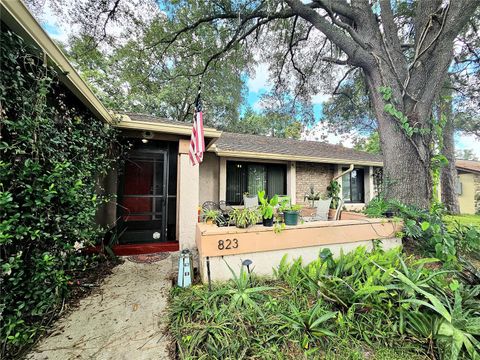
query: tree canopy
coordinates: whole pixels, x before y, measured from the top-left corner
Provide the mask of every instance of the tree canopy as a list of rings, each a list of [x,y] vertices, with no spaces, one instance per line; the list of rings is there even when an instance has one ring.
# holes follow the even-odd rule
[[[268,63],[275,83],[271,96],[281,97],[288,93],[290,102],[308,104],[312,94],[331,92],[336,88],[336,80],[354,69],[362,73],[378,129],[384,160],[385,177],[389,179],[387,196],[422,207],[428,207],[433,193],[432,164],[439,164],[436,158],[435,135],[442,124],[432,113],[433,105],[438,98],[454,58],[454,48],[476,56],[476,50],[470,51],[468,46],[478,39],[474,18],[480,3],[475,0],[392,1],[388,0],[318,0],[307,3],[297,0],[192,1],[184,0],[172,2],[158,1],[158,13],[148,22],[138,21],[141,29],[119,47],[131,46],[133,56],[123,67],[132,69],[131,74],[134,80],[144,80],[127,84],[145,90],[145,94],[159,93],[168,82],[178,78],[196,87],[201,79],[205,87],[208,81],[212,81],[211,97],[226,96],[227,92],[213,92],[213,85],[231,84],[221,72],[226,71],[241,82],[242,75],[251,72],[253,66],[260,61]],[[75,0],[79,5],[72,17],[84,34],[92,37],[98,46],[106,39],[108,24],[129,20],[131,25],[136,25],[132,4],[123,0]],[[190,111],[193,100],[189,98],[181,109],[186,113]],[[211,116],[217,118],[222,116],[221,110]]]

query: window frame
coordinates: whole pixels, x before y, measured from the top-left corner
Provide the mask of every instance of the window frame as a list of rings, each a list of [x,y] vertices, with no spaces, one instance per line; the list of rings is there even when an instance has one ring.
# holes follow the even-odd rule
[[[353,170],[346,174],[342,176],[342,199],[344,203],[351,204],[361,204],[365,203],[365,169],[363,168],[354,168]],[[361,200],[359,201],[353,201],[352,198],[352,177],[351,175],[353,171],[361,172],[362,176],[361,177],[361,182],[362,186],[361,193]],[[350,187],[349,185],[350,191],[349,201],[345,199],[345,195],[343,191],[343,178],[345,177],[348,176]],[[342,172],[348,170],[348,168],[342,168]],[[358,192],[358,189],[359,185],[358,184],[356,188]]]
[[[285,194],[277,194],[280,195],[286,195],[287,191],[287,164],[283,163],[257,162],[251,161],[226,160],[226,176],[225,183],[226,187],[225,200],[227,205],[234,206],[242,205],[243,201],[243,196],[241,196],[240,202],[234,202],[229,200],[232,200],[228,198],[229,193],[228,191],[229,169],[230,166],[242,165],[242,168],[245,169],[245,179],[243,184],[245,188],[244,193],[248,191],[249,184],[248,181],[248,166],[256,166],[260,165],[265,167],[266,185],[265,191],[267,191],[267,196],[271,197],[276,194],[268,194],[268,187],[269,172],[272,167],[281,167],[283,170],[283,187]],[[252,195],[257,195],[255,194],[249,194]]]

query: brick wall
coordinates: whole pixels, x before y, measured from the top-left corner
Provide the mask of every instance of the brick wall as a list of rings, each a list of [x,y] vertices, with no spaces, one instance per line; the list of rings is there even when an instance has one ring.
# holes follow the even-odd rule
[[[296,162],[296,202],[300,204],[308,204],[308,200],[304,201],[304,196],[310,193],[310,188],[313,184],[315,193],[320,192],[326,194],[327,188],[334,175],[334,164],[323,164],[300,162]]]

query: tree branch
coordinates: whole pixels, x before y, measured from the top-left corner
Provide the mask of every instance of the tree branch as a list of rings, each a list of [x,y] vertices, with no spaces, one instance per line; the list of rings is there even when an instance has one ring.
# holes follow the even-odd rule
[[[328,39],[334,43],[347,54],[352,62],[359,66],[362,65],[366,67],[371,66],[372,62],[372,58],[370,54],[362,48],[362,46],[353,39],[349,37],[341,30],[330,23],[322,17],[313,9],[305,5],[300,0],[286,0],[287,4],[301,17],[312,24],[325,35]]]

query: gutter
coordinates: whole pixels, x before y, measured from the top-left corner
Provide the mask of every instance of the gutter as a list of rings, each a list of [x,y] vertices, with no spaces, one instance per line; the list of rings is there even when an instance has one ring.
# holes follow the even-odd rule
[[[73,67],[65,55],[36,20],[21,0],[0,0],[0,6],[1,20],[28,43],[32,44],[39,48],[45,55],[49,59],[53,62],[62,83],[90,109],[94,114],[107,123],[113,123],[113,114],[108,111]]]
[[[132,120],[128,115],[124,114],[117,114],[116,118],[119,120],[114,126],[121,129],[137,130],[158,132],[170,134],[191,136],[192,130],[192,124],[185,125],[181,125],[158,122],[152,122]],[[213,138],[215,139],[221,136],[222,132],[217,130],[213,128],[204,128],[204,137],[209,138]]]
[[[264,153],[240,151],[232,151],[220,150],[215,145],[208,151],[214,152],[220,157],[246,158],[253,159],[266,159],[290,161],[297,161],[317,163],[323,163],[346,164],[352,166],[352,160],[350,159],[329,158],[323,157],[301,156],[284,154],[272,153]],[[376,166],[383,167],[383,162],[369,161],[365,161],[359,160],[354,163],[358,165],[369,166]]]

